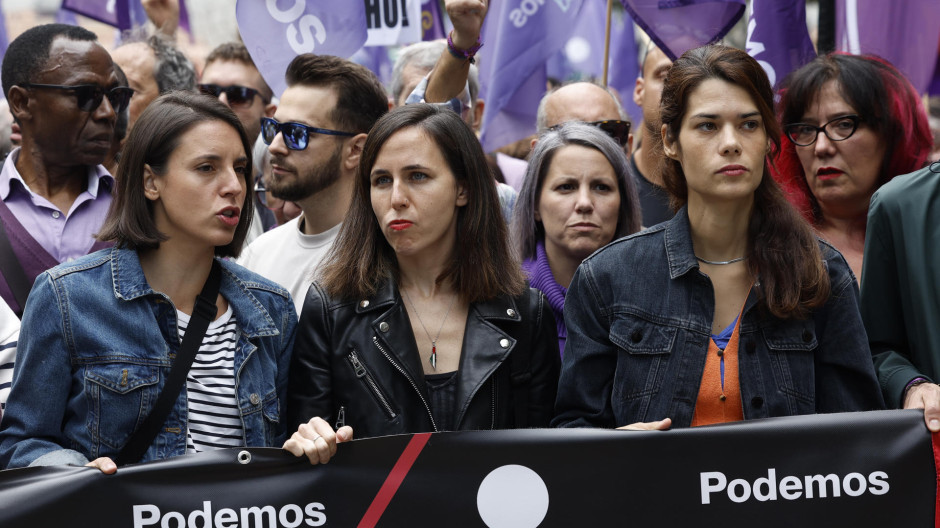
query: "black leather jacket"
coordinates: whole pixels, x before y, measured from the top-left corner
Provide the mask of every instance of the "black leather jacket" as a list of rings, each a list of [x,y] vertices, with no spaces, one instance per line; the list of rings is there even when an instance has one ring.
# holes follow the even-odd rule
[[[287,413],[289,431],[315,416],[352,426],[356,438],[438,431],[428,405],[427,391],[410,321],[394,281],[390,281],[371,298],[355,301],[331,300],[317,283],[309,287],[300,319],[289,376]],[[560,365],[554,318],[542,292],[528,288],[517,298],[502,298],[470,305],[457,377],[456,398],[456,430],[466,430],[547,427],[552,417]]]

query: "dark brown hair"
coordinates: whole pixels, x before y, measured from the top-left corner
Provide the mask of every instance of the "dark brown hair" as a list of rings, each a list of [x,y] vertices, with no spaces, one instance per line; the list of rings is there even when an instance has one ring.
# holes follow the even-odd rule
[[[782,318],[803,318],[811,309],[826,303],[830,290],[827,271],[823,264],[818,241],[811,227],[786,200],[780,188],[771,176],[770,156],[766,156],[763,176],[755,192],[753,209],[748,228],[747,252],[749,272],[759,278],[763,303],[773,315]],[[709,79],[718,79],[742,88],[749,94],[761,115],[764,128],[773,150],[779,149],[781,129],[773,110],[773,92],[767,76],[756,60],[742,50],[718,45],[710,45],[687,51],[673,64],[664,81],[661,104],[661,121],[666,127],[665,133],[678,143],[680,130],[690,96],[701,83]],[[682,165],[676,160],[662,156],[664,182],[676,208],[686,205],[688,198],[688,190]],[[654,146],[662,153],[662,137],[654,134]]]
[[[365,67],[344,59],[328,55],[317,55],[308,53],[296,56],[288,66],[285,76],[287,85],[320,86],[330,87],[336,92],[337,102],[331,116],[332,122],[344,132],[361,133],[368,133],[377,120],[388,111],[388,97],[383,86],[377,77]]]
[[[423,131],[439,149],[455,178],[467,193],[468,203],[457,211],[455,246],[453,260],[436,281],[449,280],[463,300],[473,303],[505,295],[515,296],[521,292],[525,282],[519,264],[513,256],[508,239],[508,230],[500,209],[495,182],[488,169],[482,147],[471,129],[451,110],[425,104],[414,104],[395,109],[380,119],[369,134],[362,152],[351,206],[321,273],[321,283],[332,298],[357,299],[372,296],[388,279],[399,280],[396,254],[385,238],[371,205],[371,172],[380,149],[391,136],[402,129],[415,127]]]
[[[217,120],[229,125],[238,132],[247,158],[247,166],[251,167],[252,146],[237,116],[223,103],[213,97],[189,92],[179,91],[160,96],[144,110],[129,134],[116,175],[116,192],[105,222],[97,237],[101,241],[113,241],[120,247],[137,250],[157,248],[167,237],[157,229],[153,216],[153,203],[145,197],[143,177],[145,164],[157,174],[164,175],[169,158],[179,145],[180,138],[190,129],[200,123]],[[224,257],[237,257],[241,250],[253,215],[251,170],[246,170],[246,194],[233,240],[227,246],[216,246],[215,254]]]

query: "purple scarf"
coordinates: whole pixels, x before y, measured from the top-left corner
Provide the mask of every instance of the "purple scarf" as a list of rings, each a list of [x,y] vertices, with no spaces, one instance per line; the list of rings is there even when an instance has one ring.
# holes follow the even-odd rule
[[[564,318],[564,305],[567,289],[556,282],[550,268],[544,246],[544,242],[540,241],[537,245],[535,258],[525,260],[522,264],[522,268],[529,277],[530,285],[544,293],[554,314],[559,341],[559,352],[563,357],[567,334]]]

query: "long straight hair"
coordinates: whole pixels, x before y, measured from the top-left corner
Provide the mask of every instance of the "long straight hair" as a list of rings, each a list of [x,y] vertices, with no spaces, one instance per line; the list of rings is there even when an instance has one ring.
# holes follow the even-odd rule
[[[320,282],[330,297],[346,300],[370,297],[388,280],[400,281],[396,254],[385,238],[371,205],[371,172],[381,148],[392,135],[406,128],[414,127],[424,132],[440,151],[454,177],[467,193],[468,203],[458,209],[456,224],[456,242],[452,261],[436,280],[450,282],[464,301],[471,303],[492,299],[503,295],[516,296],[523,291],[525,280],[518,262],[513,256],[508,239],[508,230],[501,212],[494,179],[489,171],[481,145],[472,131],[453,111],[428,104],[413,104],[396,109],[381,117],[369,133],[360,158],[352,203],[335,242],[321,271]]]
[[[772,315],[782,318],[803,318],[814,308],[826,303],[830,292],[829,279],[813,229],[787,201],[780,188],[771,176],[770,155],[765,157],[763,178],[754,193],[754,203],[747,233],[747,264],[752,275],[760,278],[762,301]],[[748,54],[738,49],[717,45],[709,45],[688,51],[673,64],[664,81],[661,104],[661,119],[670,138],[678,141],[682,121],[687,110],[689,97],[702,82],[709,79],[718,79],[740,87],[749,94],[760,112],[766,133],[774,151],[779,149],[781,131],[773,110],[773,92],[768,79],[760,65]],[[688,189],[682,165],[676,160],[662,156],[664,184],[677,208],[688,202]],[[662,136],[656,142],[656,148],[662,153]]]

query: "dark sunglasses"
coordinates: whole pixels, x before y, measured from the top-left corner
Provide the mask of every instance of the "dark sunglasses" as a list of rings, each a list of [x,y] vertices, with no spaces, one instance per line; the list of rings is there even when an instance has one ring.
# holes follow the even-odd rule
[[[620,144],[621,146],[625,146],[629,139],[629,135],[631,127],[631,123],[626,121],[618,120],[601,120],[603,121],[586,122],[585,124],[597,127]],[[557,131],[564,123],[547,128],[551,131]]]
[[[21,85],[26,88],[67,90],[75,93],[78,107],[81,111],[90,112],[98,108],[102,100],[106,96],[115,113],[119,113],[126,109],[134,92],[132,88],[119,86],[107,90],[95,84],[69,85],[62,85],[28,83]]]
[[[228,103],[233,106],[250,105],[257,94],[266,105],[270,102],[255,89],[239,85],[221,86],[214,84],[198,84],[198,89],[203,93],[218,98],[221,93],[225,93]]]
[[[307,147],[310,133],[313,133],[336,136],[344,136],[348,137],[356,135],[355,133],[345,132],[313,127],[293,122],[281,123],[271,118],[261,118],[262,131],[261,132],[262,138],[265,144],[270,145],[278,133],[282,133],[284,141],[287,147],[292,150],[303,150]]]

